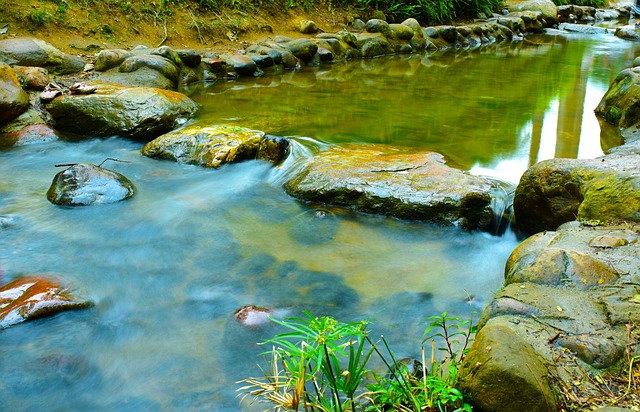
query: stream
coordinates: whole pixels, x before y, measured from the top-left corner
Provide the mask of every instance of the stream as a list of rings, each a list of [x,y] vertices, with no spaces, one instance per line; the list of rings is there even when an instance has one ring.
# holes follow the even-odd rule
[[[248,329],[232,316],[240,306],[253,304],[274,309],[281,316],[299,316],[302,310],[347,321],[370,320],[370,336],[384,335],[398,357],[418,357],[427,317],[447,311],[451,316],[476,317],[502,283],[505,262],[520,240],[510,228],[487,234],[303,203],[288,196],[281,187],[290,170],[307,157],[331,145],[359,142],[415,147],[442,153],[451,166],[503,181],[504,198],[496,199],[496,210],[508,212],[511,194],[521,175],[532,164],[552,157],[593,158],[619,142],[617,136],[602,136],[593,111],[615,76],[632,62],[639,46],[610,35],[590,36],[576,35],[531,35],[527,41],[494,46],[481,50],[414,54],[337,63],[251,79],[192,86],[183,91],[202,106],[199,121],[253,128],[292,139],[291,156],[275,168],[263,162],[243,162],[214,170],[141,157],[141,143],[116,137],[27,145],[0,152],[0,271],[5,283],[23,273],[52,273],[62,276],[96,304],[90,309],[67,312],[0,330],[0,411],[241,411],[236,391],[238,380],[260,375],[258,354],[267,349],[255,344],[281,331],[272,325]],[[136,197],[118,204],[70,208],[57,207],[45,199],[58,163],[88,162],[98,164],[110,156],[130,163],[107,162],[104,166],[127,176],[137,187]]]

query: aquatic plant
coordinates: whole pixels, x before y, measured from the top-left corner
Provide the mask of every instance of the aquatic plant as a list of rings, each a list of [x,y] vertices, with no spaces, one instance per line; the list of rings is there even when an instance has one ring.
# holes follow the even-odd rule
[[[471,320],[466,321],[443,314],[428,318],[431,322],[425,331],[426,341],[431,339],[431,370],[426,371],[424,349],[422,349],[422,362],[414,361],[418,366],[412,371],[404,362],[397,360],[384,337],[375,343],[367,333],[367,321],[342,323],[329,316],[316,317],[305,311],[305,318],[271,319],[289,331],[261,343],[272,345],[272,350],[263,353],[266,366],[261,377],[245,379],[237,383],[244,385],[237,390],[243,394],[242,399],[252,397],[253,401],[271,404],[271,409],[278,411],[295,411],[299,410],[324,412],[369,411],[470,411],[471,407],[463,402],[463,395],[455,386],[458,368],[475,331]],[[380,357],[387,369],[383,374],[369,371],[368,364],[374,354]],[[435,357],[435,338],[441,338],[446,357],[438,363]],[[464,345],[459,351],[455,349],[458,344]]]

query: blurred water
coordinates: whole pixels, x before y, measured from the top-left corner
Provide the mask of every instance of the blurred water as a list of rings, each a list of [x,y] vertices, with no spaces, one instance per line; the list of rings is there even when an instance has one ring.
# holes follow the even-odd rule
[[[527,165],[548,156],[593,157],[601,153],[599,133],[591,108],[605,92],[610,78],[631,62],[634,46],[611,37],[593,39],[576,37],[567,42],[564,37],[543,37],[540,46],[516,44],[484,52],[404,56],[337,64],[330,68],[304,68],[301,72],[187,90],[203,106],[202,121],[235,124],[293,138],[293,155],[278,168],[259,162],[248,162],[211,170],[141,157],[139,143],[117,138],[29,145],[0,152],[0,213],[8,224],[0,227],[0,264],[7,282],[22,273],[60,273],[96,304],[92,309],[63,313],[0,331],[0,405],[2,411],[240,411],[235,392],[237,380],[259,374],[256,342],[274,335],[274,326],[246,329],[231,316],[241,305],[254,304],[297,316],[302,309],[348,321],[370,318],[372,335],[384,333],[399,356],[418,356],[426,317],[446,311],[465,318],[469,313],[468,294],[479,311],[501,284],[505,260],[518,242],[511,231],[500,237],[324,207],[322,213],[287,196],[279,185],[300,159],[331,144],[359,141],[420,147],[444,153],[452,164],[474,173],[501,176],[512,185]],[[108,156],[131,162],[104,164],[130,178],[139,190],[132,200],[105,206],[64,208],[50,204],[44,197],[60,163],[87,162],[98,164]]]

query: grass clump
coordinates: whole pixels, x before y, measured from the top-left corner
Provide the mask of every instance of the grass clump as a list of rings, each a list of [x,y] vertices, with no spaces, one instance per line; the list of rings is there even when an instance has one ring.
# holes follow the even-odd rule
[[[268,403],[276,411],[334,412],[377,411],[471,411],[471,407],[464,402],[463,395],[455,386],[458,368],[464,357],[475,330],[470,321],[466,321],[443,314],[429,318],[431,322],[425,333],[432,349],[430,364],[431,369],[427,372],[424,347],[422,351],[422,363],[414,359],[415,370],[408,368],[406,362],[398,361],[384,338],[375,343],[367,333],[367,321],[342,323],[329,316],[316,318],[308,312],[304,312],[305,317],[273,321],[285,327],[288,331],[261,343],[272,345],[272,349],[264,354],[266,367],[262,369],[262,377],[240,380],[243,398],[252,397],[254,402]],[[435,360],[435,338],[442,339],[442,348],[446,356],[440,363]],[[370,369],[373,358],[378,358],[387,369],[377,374]],[[461,349],[455,349],[461,343]]]

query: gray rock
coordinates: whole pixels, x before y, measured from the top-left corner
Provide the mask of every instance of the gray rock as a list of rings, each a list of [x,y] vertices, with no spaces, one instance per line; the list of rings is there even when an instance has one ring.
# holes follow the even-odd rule
[[[99,52],[96,56],[96,61],[94,66],[94,70],[99,72],[108,70],[112,68],[117,67],[127,58],[134,54],[126,50],[118,49],[107,49]]]
[[[177,86],[179,78],[179,68],[170,60],[162,56],[156,55],[134,55],[124,60],[117,70],[122,73],[130,73],[138,70],[143,67],[146,67],[155,71],[161,74],[172,82],[174,86]]]
[[[624,27],[620,27],[616,28],[615,35],[617,37],[628,40],[635,40],[633,41],[640,39],[640,32],[632,26],[622,26]]]
[[[80,163],[69,167],[55,176],[47,194],[48,200],[55,204],[65,206],[85,206],[95,204],[105,204],[118,202],[132,197],[135,193],[135,188],[132,182],[120,173],[91,164]]]
[[[331,148],[314,156],[284,185],[290,195],[307,201],[351,207],[361,211],[389,215],[407,219],[427,220],[443,224],[458,224],[467,229],[485,229],[489,227],[493,219],[490,203],[493,184],[490,180],[470,175],[445,165],[442,155],[436,153],[382,145],[356,145]]]
[[[582,24],[561,23],[558,27],[559,30],[576,33],[599,35],[605,34],[609,34],[609,29],[602,27],[590,26]]]
[[[233,68],[239,75],[246,76],[254,76],[258,68],[257,64],[254,60],[247,56],[243,55],[234,54],[232,55],[227,55],[223,56],[228,63],[233,66]]]
[[[54,119],[58,130],[87,136],[108,136],[119,135],[147,141],[173,129],[186,119],[190,118],[198,111],[198,105],[186,96],[180,93],[153,88],[139,87],[126,87],[103,84],[96,84],[98,88],[96,93],[85,95],[67,95],[56,98],[46,107]]]
[[[372,19],[368,20],[365,26],[366,31],[370,33],[380,33],[387,38],[391,38],[392,32],[390,26],[386,21],[379,19]]]
[[[361,53],[361,57],[366,58],[372,58],[386,55],[393,54],[394,50],[385,36],[380,33],[363,33],[357,35],[357,39],[356,44],[357,48]]]
[[[16,38],[10,39],[0,40],[0,61],[12,65],[42,67],[47,69],[49,73],[57,75],[78,73],[82,71],[85,65],[85,61],[79,57],[70,55],[62,52],[50,44],[38,39],[32,38]]]
[[[199,53],[192,50],[184,49],[179,49],[175,51],[184,65],[191,68],[195,68],[199,66],[202,60],[202,56]]]
[[[286,43],[285,46],[295,57],[305,62],[310,61],[314,57],[318,50],[318,46],[309,39],[296,39],[298,40],[293,40]]]
[[[392,37],[401,40],[410,40],[414,37],[415,31],[410,27],[406,25],[402,24],[390,24],[389,27],[390,28]]]
[[[509,0],[506,2],[509,12],[514,12],[535,11],[540,12],[549,25],[555,23],[558,13],[558,7],[550,0],[529,0],[523,1],[513,0]]]

